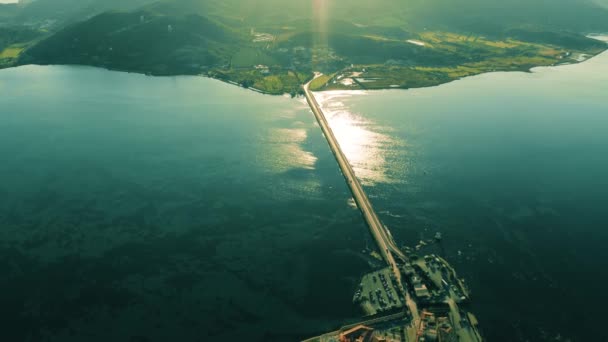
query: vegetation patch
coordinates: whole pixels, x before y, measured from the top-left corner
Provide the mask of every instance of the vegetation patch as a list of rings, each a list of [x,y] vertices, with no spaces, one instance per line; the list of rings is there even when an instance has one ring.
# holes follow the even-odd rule
[[[322,89],[332,78],[332,76],[330,75],[322,75],[311,82],[310,87],[310,89],[314,91]]]
[[[235,53],[232,57],[231,63],[232,67],[252,67],[260,65],[271,66],[275,65],[276,61],[270,56],[266,53],[260,49],[249,47],[241,48],[236,54]]]
[[[7,47],[9,48],[5,48],[1,53],[0,51],[0,58],[15,58],[19,57],[19,56],[24,49],[25,48],[19,47]]]

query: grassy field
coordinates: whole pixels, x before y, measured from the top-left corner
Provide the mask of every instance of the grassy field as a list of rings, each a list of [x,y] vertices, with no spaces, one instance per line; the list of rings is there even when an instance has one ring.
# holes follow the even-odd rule
[[[14,65],[25,48],[19,45],[12,45],[0,51],[0,68],[10,67]]]
[[[333,76],[331,75],[322,75],[311,82],[310,87],[310,89],[314,91],[317,90],[321,89],[331,80]]]
[[[252,88],[270,94],[277,95],[288,94],[295,96],[302,93],[301,89],[301,85],[309,80],[313,76],[305,73],[299,73],[289,70],[284,70],[280,69],[270,70],[266,73],[256,69],[231,69],[223,70],[219,69],[210,71],[208,76],[237,84],[247,88]]]
[[[15,58],[19,57],[19,56],[23,50],[23,48],[21,47],[9,47],[0,52],[0,58]]]

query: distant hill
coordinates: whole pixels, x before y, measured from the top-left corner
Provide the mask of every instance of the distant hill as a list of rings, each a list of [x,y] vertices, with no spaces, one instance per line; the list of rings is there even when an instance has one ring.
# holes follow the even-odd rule
[[[440,26],[487,33],[491,33],[520,26],[527,26],[551,30],[564,30],[580,32],[585,32],[597,30],[608,30],[607,12],[599,7],[593,0],[506,0],[415,0],[416,6],[414,22],[418,26]]]
[[[106,11],[115,10],[136,10],[148,5],[147,9],[168,15],[179,15],[196,14],[231,24],[267,26],[317,19],[323,14],[332,20],[351,22],[368,26],[397,26],[406,30],[436,29],[449,30],[469,30],[481,33],[493,33],[518,26],[527,25],[554,30],[566,30],[579,32],[608,31],[607,0],[394,0],[314,0],[306,1],[284,0],[258,0],[254,1],[236,0],[34,0],[18,6],[0,6],[0,18],[9,15],[14,18],[13,23],[33,22],[43,20],[55,21],[58,26],[84,20]]]
[[[22,1],[17,5],[13,5],[12,13],[10,13],[11,21],[9,23],[19,25],[23,24],[34,25],[40,22],[45,22],[45,27],[61,27],[74,22],[83,21],[93,16],[109,10],[132,10],[153,2],[158,0],[36,0],[32,1]],[[0,17],[2,12],[0,9]]]
[[[0,2],[0,19],[2,19],[14,17],[17,13],[19,9],[17,5],[15,4],[1,4]]]
[[[302,19],[311,19],[323,14],[330,20],[353,22],[363,25],[374,26],[398,26],[408,30],[430,29],[469,30],[486,33],[523,25],[581,32],[587,31],[608,30],[608,12],[598,6],[602,3],[606,4],[606,0],[450,0],[323,0],[301,1],[269,0],[246,1],[238,0],[164,0],[152,6],[174,13],[196,13],[244,24],[269,26],[275,24],[282,24]]]
[[[199,72],[205,68],[227,64],[230,56],[241,39],[236,33],[199,15],[190,15],[175,17],[155,14],[145,11],[109,12],[96,16],[85,22],[75,24],[66,28],[28,50],[24,60],[45,64],[79,64],[96,65],[116,69],[158,74],[188,74]]]

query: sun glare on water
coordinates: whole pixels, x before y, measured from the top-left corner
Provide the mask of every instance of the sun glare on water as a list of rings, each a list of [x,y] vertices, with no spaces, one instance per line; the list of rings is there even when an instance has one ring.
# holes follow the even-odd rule
[[[387,173],[387,159],[386,151],[392,146],[400,142],[386,134],[380,132],[385,129],[378,126],[374,123],[353,112],[340,100],[351,96],[363,96],[363,92],[328,91],[314,94],[323,110],[341,148],[353,167],[356,174],[364,185],[373,185],[377,183],[394,183]]]

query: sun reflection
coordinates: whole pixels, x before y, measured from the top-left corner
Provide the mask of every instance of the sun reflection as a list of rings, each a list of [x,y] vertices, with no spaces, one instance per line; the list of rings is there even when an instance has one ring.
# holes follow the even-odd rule
[[[271,128],[265,137],[261,139],[265,141],[266,151],[258,153],[257,157],[259,162],[269,171],[279,173],[298,168],[307,169],[314,169],[317,160],[316,156],[312,153],[303,149],[302,144],[308,139],[308,132],[306,128]]]
[[[318,66],[320,61],[322,61],[322,56],[328,53],[328,19],[329,15],[328,4],[328,0],[313,0],[312,3],[313,22],[312,35],[312,63],[313,67]]]
[[[387,175],[387,151],[399,143],[394,138],[380,132],[387,129],[352,112],[341,100],[354,95],[360,96],[366,94],[362,92],[349,92],[331,91],[314,94],[323,110],[340,146],[351,164],[358,178],[366,185],[373,185],[377,183],[391,183],[396,182]]]

